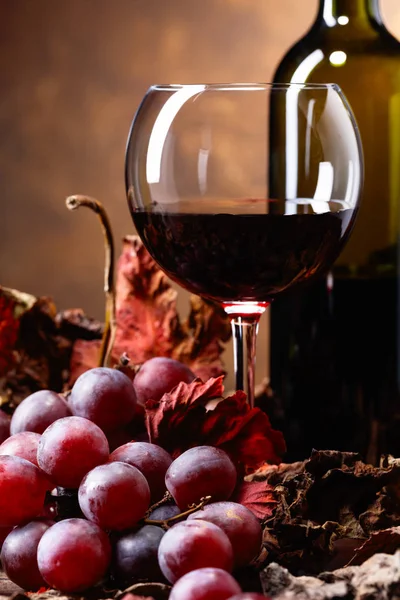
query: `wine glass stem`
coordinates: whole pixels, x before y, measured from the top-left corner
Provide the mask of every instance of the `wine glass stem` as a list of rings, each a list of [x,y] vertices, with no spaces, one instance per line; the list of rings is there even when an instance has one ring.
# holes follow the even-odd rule
[[[246,392],[248,401],[251,407],[254,407],[255,370],[256,360],[256,345],[260,314],[239,316],[231,316],[231,323],[234,347],[234,363],[236,390],[243,390]]]

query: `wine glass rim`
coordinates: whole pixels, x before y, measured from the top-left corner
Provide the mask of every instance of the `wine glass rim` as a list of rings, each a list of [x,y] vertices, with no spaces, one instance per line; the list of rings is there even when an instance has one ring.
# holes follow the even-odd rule
[[[335,83],[312,83],[290,82],[286,83],[266,82],[256,82],[234,83],[231,82],[227,83],[210,83],[172,84],[155,84],[150,86],[149,91],[174,91],[183,90],[214,91],[242,91],[277,90],[300,89],[310,89],[321,90],[334,89],[340,92],[340,87]]]

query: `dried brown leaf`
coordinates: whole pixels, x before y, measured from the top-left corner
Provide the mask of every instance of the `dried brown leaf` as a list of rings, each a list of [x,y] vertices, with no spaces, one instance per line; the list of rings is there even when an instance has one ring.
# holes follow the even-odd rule
[[[233,500],[247,507],[254,513],[256,517],[262,520],[267,520],[272,517],[277,504],[277,499],[274,491],[274,487],[264,482],[248,482],[244,481],[235,492]]]
[[[213,410],[207,410],[210,400],[221,397],[223,393],[223,376],[216,378],[210,378],[206,383],[196,380],[190,384],[181,383],[170,393],[163,396],[158,402],[151,400],[147,401],[145,407],[147,428],[150,440],[168,450],[173,456],[177,456],[187,449],[197,445],[210,445],[219,447],[227,452],[236,464],[250,471],[254,470],[265,461],[279,462],[285,449],[285,445],[282,434],[272,429],[268,417],[257,408],[251,409],[243,392],[239,392],[217,403]]]
[[[171,356],[175,343],[183,337],[176,306],[177,293],[171,286],[166,276],[158,267],[137,236],[124,237],[122,253],[118,261],[116,286],[117,290],[116,306],[117,332],[115,342],[115,354],[119,357],[123,352],[127,353],[133,363],[139,364],[154,356]]]
[[[21,317],[24,313],[32,308],[36,301],[36,298],[30,295],[21,293],[16,290],[0,287],[0,377],[5,375],[17,363],[16,348],[19,333]]]
[[[81,374],[90,369],[98,366],[98,363],[101,345],[101,341],[95,340],[90,341],[82,339],[79,339],[74,342],[69,367],[69,374],[68,387],[71,387],[76,380]]]
[[[148,400],[145,405],[145,411],[146,425],[150,441],[163,447],[173,455],[176,456],[192,445],[197,445],[195,441],[201,430],[201,417],[206,415],[205,405],[212,399],[221,397],[223,392],[223,377],[209,379],[206,383],[196,380],[190,384],[182,382],[169,394],[164,394],[160,401]],[[182,438],[179,433],[183,434]]]
[[[400,526],[394,527],[375,532],[360,546],[355,550],[354,555],[351,560],[349,560],[348,565],[359,565],[377,553],[381,553],[392,554],[400,548]]]
[[[177,293],[166,276],[160,269],[144,247],[138,236],[128,236],[124,238],[122,252],[117,264],[116,298],[116,335],[112,353],[112,359],[116,365],[121,354],[127,354],[133,366],[138,365],[155,356],[172,357],[188,365],[198,377],[205,381],[213,376],[218,376],[225,373],[222,358],[225,342],[230,338],[230,328],[228,319],[218,306],[206,302],[195,296],[190,297],[191,309],[187,321],[181,322],[177,309]],[[72,355],[70,383],[72,384],[81,373],[90,368],[96,366],[100,344],[96,341],[85,342],[78,340],[74,346]]]
[[[17,291],[4,288],[0,288],[0,319],[3,336],[0,341],[0,351],[3,368],[2,377],[0,381],[0,394],[1,402],[10,404],[11,408],[32,392],[44,388],[48,388],[58,391],[62,390],[69,364],[71,341],[61,336],[55,320],[56,316],[56,309],[51,299],[45,297],[37,298]]]
[[[266,481],[272,484],[282,483],[296,477],[304,471],[306,461],[299,461],[292,463],[281,463],[277,465],[266,463],[260,466],[255,472],[245,477],[247,481]]]
[[[397,494],[393,494],[393,486],[388,485],[383,488],[383,490],[378,493],[375,500],[359,517],[360,525],[367,536],[377,531],[387,529],[396,526],[400,526],[400,505]]]
[[[230,339],[231,329],[229,321],[223,310],[217,305],[208,302],[195,295],[190,295],[190,302],[191,309],[188,317],[182,327],[184,338],[173,350],[172,357],[188,365],[196,375],[204,381],[212,377],[218,377],[222,372],[221,355],[224,349],[224,344]]]
[[[277,503],[272,519],[268,523],[264,556],[265,564],[274,560],[287,567],[293,572],[317,573],[322,570],[345,565],[352,553],[369,537],[371,531],[381,525],[388,527],[400,525],[400,506],[394,493],[400,484],[400,465],[394,461],[388,468],[379,468],[363,463],[357,454],[334,451],[315,451],[306,462],[272,468],[265,466],[246,480],[264,481],[274,487]],[[341,545],[338,540],[346,540]]]

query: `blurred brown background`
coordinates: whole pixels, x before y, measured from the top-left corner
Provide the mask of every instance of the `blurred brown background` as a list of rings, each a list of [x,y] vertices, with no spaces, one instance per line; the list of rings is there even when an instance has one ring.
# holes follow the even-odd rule
[[[64,203],[65,196],[75,193],[89,194],[103,201],[109,213],[117,242],[133,229],[125,198],[123,171],[125,144],[132,117],[147,87],[154,83],[181,83],[231,81],[268,81],[284,52],[304,33],[315,17],[318,0],[0,0],[0,149],[1,206],[0,229],[0,284],[35,294],[52,296],[60,309],[79,306],[92,316],[103,318],[102,280],[103,259],[102,238],[96,218],[86,210],[69,214]],[[391,32],[400,39],[400,0],[381,0],[385,21]],[[257,381],[266,373],[266,318],[260,334]]]

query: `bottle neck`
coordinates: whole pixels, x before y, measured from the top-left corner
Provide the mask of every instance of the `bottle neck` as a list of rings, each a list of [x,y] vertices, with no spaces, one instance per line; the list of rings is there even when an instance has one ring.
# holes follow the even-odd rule
[[[382,24],[382,18],[380,10],[380,4],[379,0],[320,0],[317,19],[317,23],[324,23],[326,26],[331,27],[355,24],[360,24],[369,25],[373,23]]]

